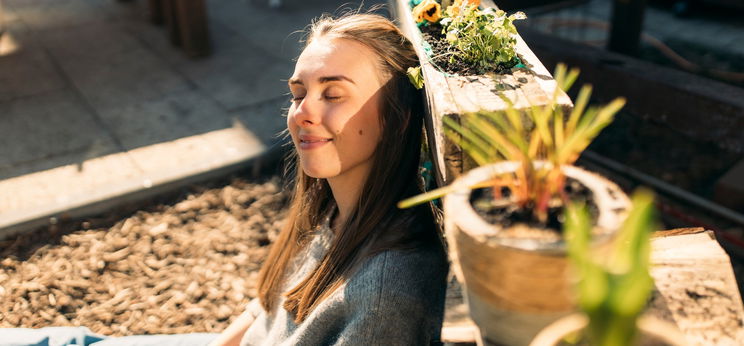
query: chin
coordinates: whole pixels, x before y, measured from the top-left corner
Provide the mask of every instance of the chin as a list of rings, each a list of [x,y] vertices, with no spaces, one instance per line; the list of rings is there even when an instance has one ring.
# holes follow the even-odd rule
[[[324,179],[331,178],[339,174],[338,172],[328,168],[331,168],[326,165],[321,165],[303,164],[302,169],[305,174],[313,178],[320,179]]]

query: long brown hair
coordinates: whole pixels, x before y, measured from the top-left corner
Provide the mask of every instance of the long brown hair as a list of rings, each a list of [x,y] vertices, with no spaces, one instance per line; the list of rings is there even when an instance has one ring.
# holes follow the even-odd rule
[[[285,310],[295,314],[295,323],[302,322],[314,308],[344,282],[364,259],[386,249],[410,248],[421,242],[441,242],[430,208],[426,205],[408,210],[396,209],[396,201],[419,193],[419,166],[422,135],[423,96],[408,80],[406,73],[408,68],[418,65],[418,59],[412,45],[392,22],[382,16],[373,14],[353,14],[334,19],[324,15],[310,25],[306,45],[321,37],[353,40],[370,48],[378,57],[377,71],[384,77],[391,77],[383,87],[380,107],[382,136],[373,157],[373,167],[362,189],[354,211],[340,228],[328,251],[315,270],[300,283],[286,293]],[[302,170],[295,150],[290,160],[295,176],[295,185],[286,224],[275,241],[259,274],[258,295],[264,309],[270,312],[277,303],[286,270],[291,259],[307,242],[307,234],[320,225],[324,216],[336,208],[327,180],[309,177]]]

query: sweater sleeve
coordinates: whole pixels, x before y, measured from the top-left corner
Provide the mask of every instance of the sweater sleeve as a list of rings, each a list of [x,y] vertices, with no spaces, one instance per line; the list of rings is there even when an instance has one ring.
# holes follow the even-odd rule
[[[447,263],[444,254],[432,252],[418,252],[409,253],[394,250],[383,252],[370,259],[350,281],[345,293],[347,301],[347,322],[337,338],[336,345],[426,345],[439,340],[444,311],[444,302],[446,287]]]
[[[245,311],[246,311],[251,314],[254,318],[258,316],[263,310],[263,308],[260,303],[260,301],[258,297],[254,297],[246,306]]]

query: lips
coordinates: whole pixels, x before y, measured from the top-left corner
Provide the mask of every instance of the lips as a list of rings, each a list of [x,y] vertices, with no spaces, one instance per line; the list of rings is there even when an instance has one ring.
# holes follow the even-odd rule
[[[334,139],[330,138],[317,136],[307,135],[299,135],[299,147],[302,149],[312,149],[320,147],[332,141]]]

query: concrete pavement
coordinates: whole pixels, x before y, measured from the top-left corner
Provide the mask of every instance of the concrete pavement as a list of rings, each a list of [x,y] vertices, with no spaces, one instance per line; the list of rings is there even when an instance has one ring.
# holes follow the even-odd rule
[[[242,0],[207,0],[212,56],[192,60],[168,42],[166,29],[149,23],[147,19],[147,1],[122,2],[110,0],[1,0],[0,27],[6,30],[0,39],[0,238],[28,229],[48,224],[50,218],[73,217],[104,211],[120,203],[144,198],[194,181],[245,167],[250,161],[270,152],[280,141],[276,134],[286,127],[281,108],[288,106],[286,80],[291,74],[300,48],[298,32],[320,13],[337,11],[344,1],[284,1],[284,8],[274,10]]]

